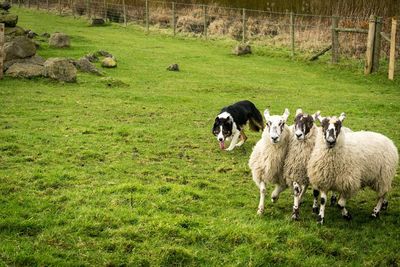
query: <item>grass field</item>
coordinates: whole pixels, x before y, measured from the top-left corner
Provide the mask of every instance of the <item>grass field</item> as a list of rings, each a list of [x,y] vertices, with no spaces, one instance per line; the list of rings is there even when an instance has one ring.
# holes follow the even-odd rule
[[[333,66],[327,63],[328,57],[317,63],[307,63],[277,56],[266,48],[258,48],[253,55],[240,58],[229,54],[234,43],[226,41],[205,41],[197,39],[174,38],[156,33],[145,35],[141,28],[134,26],[123,28],[117,25],[98,28],[89,27],[86,21],[17,8],[20,18],[19,25],[39,33],[62,31],[72,36],[72,48],[63,50],[51,49],[44,44],[38,53],[45,57],[62,56],[78,58],[89,52],[104,49],[116,55],[119,68],[107,70],[106,75],[127,83],[129,87],[107,87],[100,77],[79,73],[78,84],[61,84],[43,79],[31,80],[18,80],[7,78],[0,82],[0,266],[70,265],[117,266],[288,266],[398,266],[400,262],[400,178],[396,176],[389,200],[389,209],[374,221],[369,216],[375,204],[375,194],[367,189],[347,203],[354,218],[351,222],[344,221],[336,208],[327,208],[325,225],[319,226],[311,212],[311,190],[306,195],[299,222],[291,222],[292,199],[291,192],[285,191],[277,204],[267,203],[264,217],[257,217],[258,193],[247,164],[251,150],[261,134],[248,132],[249,140],[244,146],[229,153],[220,151],[211,130],[214,119],[221,107],[242,99],[252,100],[262,112],[268,106],[273,113],[282,113],[287,106],[293,114],[298,106],[311,113],[320,109],[323,115],[337,115],[344,110],[347,114],[346,126],[356,130],[364,129],[378,131],[390,137],[400,147],[400,77],[394,82],[387,81],[384,71],[367,77],[362,75],[362,63]],[[167,72],[166,67],[172,63],[180,64],[181,72]]]

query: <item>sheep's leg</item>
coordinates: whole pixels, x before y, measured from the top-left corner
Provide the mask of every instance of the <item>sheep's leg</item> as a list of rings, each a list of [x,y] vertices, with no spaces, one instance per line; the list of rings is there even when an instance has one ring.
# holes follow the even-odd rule
[[[241,141],[235,145],[238,147],[239,147],[244,144],[244,143],[247,139],[247,137],[244,132],[243,129],[240,133],[240,137]]]
[[[271,195],[271,200],[273,203],[277,202],[277,201],[279,198],[279,194],[286,189],[286,186],[284,185],[276,185],[275,189],[274,190]]]
[[[332,192],[331,200],[330,201],[330,205],[331,207],[336,205],[337,203],[337,197],[335,192]]]
[[[264,212],[265,195],[266,191],[265,183],[262,180],[259,185],[260,193],[260,199],[257,212],[258,215],[262,215]]]
[[[299,209],[302,192],[302,190],[300,186],[297,182],[293,182],[294,203],[293,208],[292,217],[290,217],[294,220],[298,220],[299,218]]]
[[[303,197],[305,192],[306,192],[308,185],[301,185],[301,192],[299,198],[299,204],[303,203],[302,202]]]
[[[346,199],[341,196],[343,195],[341,195],[338,201],[338,205],[341,210],[342,215],[344,219],[349,220],[353,219],[352,218],[351,214],[348,211],[345,206],[346,204]]]
[[[379,196],[378,202],[373,211],[371,215],[372,217],[376,218],[378,217],[381,210],[386,209],[387,209],[387,205],[388,203],[386,199],[385,200],[385,195],[380,197]]]
[[[321,192],[317,191],[319,190],[313,189],[313,197],[314,195],[313,204],[313,213],[318,214],[319,210],[318,200],[319,194]]]
[[[240,136],[240,132],[237,132],[237,134],[236,132],[232,138],[230,145],[227,149],[224,150],[229,151],[233,150],[237,143]]]
[[[317,218],[317,223],[322,224],[324,223],[324,218],[325,208],[327,196],[326,192],[322,191],[321,192],[321,204],[319,214]]]

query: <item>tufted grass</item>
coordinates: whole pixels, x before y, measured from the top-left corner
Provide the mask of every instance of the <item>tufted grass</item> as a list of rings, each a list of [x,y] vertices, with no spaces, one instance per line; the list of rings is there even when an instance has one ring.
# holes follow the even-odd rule
[[[311,212],[311,191],[306,195],[299,222],[291,222],[292,197],[286,190],[276,204],[267,203],[264,217],[255,216],[259,196],[246,164],[260,133],[248,133],[249,139],[244,146],[229,153],[221,152],[211,133],[212,121],[222,106],[248,98],[261,110],[269,107],[273,113],[282,113],[287,106],[293,113],[298,106],[311,113],[319,109],[325,114],[348,113],[345,125],[356,130],[364,129],[377,131],[387,135],[400,145],[400,76],[394,83],[387,80],[384,68],[377,74],[366,77],[362,74],[362,62],[347,62],[337,66],[328,65],[328,56],[315,63],[297,62],[264,48],[257,48],[253,55],[239,58],[229,54],[233,43],[221,40],[209,41],[186,38],[174,38],[156,33],[146,34],[136,26],[125,28],[115,25],[98,28],[89,27],[86,21],[23,9],[14,9],[20,16],[20,25],[39,33],[61,31],[71,35],[73,47],[60,51],[43,45],[39,52],[43,57],[62,56],[77,58],[89,52],[104,48],[118,58],[118,68],[105,71],[108,76],[126,83],[130,87],[108,87],[100,77],[79,73],[78,84],[61,84],[42,79],[28,80],[3,79],[0,86],[0,266],[71,265],[116,266],[120,265],[141,266],[288,266],[346,266],[396,266],[400,264],[399,245],[400,181],[397,175],[389,201],[389,210],[373,221],[369,216],[375,203],[375,194],[367,189],[347,203],[354,218],[351,222],[344,221],[335,207],[327,208],[325,226],[318,226]],[[167,72],[166,67],[172,63],[180,64],[181,72]]]

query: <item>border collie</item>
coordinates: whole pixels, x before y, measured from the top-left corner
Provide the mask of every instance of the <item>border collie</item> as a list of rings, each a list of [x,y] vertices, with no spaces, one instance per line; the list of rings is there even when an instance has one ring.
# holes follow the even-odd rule
[[[244,127],[249,120],[250,129],[254,131],[258,131],[263,130],[264,126],[263,118],[259,111],[252,102],[245,100],[223,108],[219,114],[216,118],[212,131],[217,138],[219,142],[220,148],[229,151],[233,150],[235,146],[240,146],[246,141],[247,137],[244,133]],[[227,149],[225,149],[225,140],[230,140],[231,138],[231,143]]]

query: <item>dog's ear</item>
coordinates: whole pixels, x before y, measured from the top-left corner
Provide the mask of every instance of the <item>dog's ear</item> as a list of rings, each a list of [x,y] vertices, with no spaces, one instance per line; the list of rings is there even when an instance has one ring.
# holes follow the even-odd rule
[[[215,118],[215,123],[219,122],[220,120],[220,118],[218,117]]]

